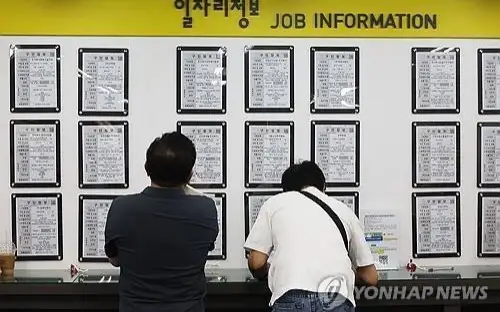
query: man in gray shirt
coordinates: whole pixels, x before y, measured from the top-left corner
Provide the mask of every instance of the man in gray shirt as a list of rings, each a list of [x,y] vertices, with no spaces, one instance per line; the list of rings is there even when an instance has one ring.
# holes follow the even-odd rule
[[[204,269],[208,252],[214,249],[214,243],[218,234],[217,210],[213,200],[195,191],[188,186],[196,159],[195,145],[182,133],[175,132],[166,134],[154,140],[147,151],[145,169],[152,183],[140,193],[119,197],[112,203],[108,215],[105,232],[105,251],[112,265],[120,267],[120,312],[204,312],[204,299],[206,292],[206,283]]]

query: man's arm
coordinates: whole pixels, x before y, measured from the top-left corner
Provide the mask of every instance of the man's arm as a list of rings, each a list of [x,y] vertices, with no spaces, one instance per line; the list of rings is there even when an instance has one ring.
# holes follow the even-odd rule
[[[120,265],[118,254],[118,251],[114,240],[106,240],[105,246],[104,247],[106,256],[107,256],[110,263],[115,267],[119,267]]]
[[[255,250],[251,250],[248,256],[248,267],[254,278],[261,280],[267,279],[269,268],[268,255],[261,252]]]
[[[377,285],[378,281],[378,276],[369,245],[368,244],[365,239],[364,232],[358,219],[356,219],[356,222],[352,222],[350,226],[352,236],[349,248],[349,256],[355,269],[357,282],[361,284]]]
[[[212,242],[209,247],[209,252],[213,251],[215,248],[215,242],[219,233],[220,229],[219,228],[217,210],[216,203],[214,199],[206,194],[197,190],[188,184],[184,186],[184,191],[186,195],[195,196],[199,196],[207,198],[210,198],[213,204],[212,209],[213,210],[211,226],[212,228],[216,229],[216,233],[214,237]]]
[[[119,267],[120,265],[118,249],[116,245],[116,242],[119,236],[119,220],[117,220],[118,216],[114,212],[114,201],[110,207],[107,217],[105,229],[105,244],[104,248],[106,256],[107,256],[110,263],[115,267]]]
[[[357,284],[362,284],[360,285],[366,284],[369,286],[376,286],[378,282],[378,276],[375,265],[371,264],[373,265],[358,267],[356,270],[356,274]]]
[[[218,217],[219,219],[217,208],[215,201],[211,199],[212,206],[211,211],[212,209],[211,219],[210,217],[211,221],[210,224],[212,229],[214,229],[214,233],[212,241],[209,248],[209,251],[213,251],[215,248],[215,243],[219,234],[219,233],[222,229],[219,228]],[[219,217],[222,218],[222,216]]]
[[[254,224],[250,232],[244,245],[245,250],[249,251],[248,260],[248,267],[254,278],[262,280],[267,278],[269,267],[268,260],[269,254],[273,247],[272,237],[269,214],[269,202],[266,202],[261,208]]]

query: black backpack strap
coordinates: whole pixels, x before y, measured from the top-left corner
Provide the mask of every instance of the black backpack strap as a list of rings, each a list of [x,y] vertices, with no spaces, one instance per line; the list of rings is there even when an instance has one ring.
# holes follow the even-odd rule
[[[337,214],[324,202],[317,197],[307,192],[301,191],[300,193],[305,196],[312,200],[324,210],[330,217],[334,222],[338,228],[342,236],[346,250],[349,252],[349,246],[348,242],[347,235],[345,228]]]

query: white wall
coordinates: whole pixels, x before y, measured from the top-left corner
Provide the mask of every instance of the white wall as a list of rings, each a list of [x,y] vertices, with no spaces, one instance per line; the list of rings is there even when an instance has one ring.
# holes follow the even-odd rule
[[[175,130],[177,120],[226,120],[228,124],[228,162],[227,217],[228,258],[217,263],[220,267],[235,268],[246,267],[242,245],[244,241],[244,210],[243,206],[244,180],[244,120],[293,120],[295,124],[295,159],[309,159],[310,123],[311,119],[356,119],[361,121],[361,186],[357,189],[360,193],[360,211],[397,209],[401,215],[401,263],[405,264],[411,252],[411,122],[421,120],[452,120],[461,122],[462,136],[462,183],[460,188],[462,221],[462,256],[458,258],[420,260],[419,264],[441,264],[456,265],[479,264],[500,264],[500,259],[476,259],[477,190],[476,185],[476,121],[492,121],[499,117],[477,115],[477,83],[476,58],[477,48],[500,47],[500,41],[477,40],[305,39],[158,38],[130,38],[0,37],[0,111],[0,124],[3,130],[0,153],[0,175],[3,181],[0,185],[0,234],[6,228],[10,229],[10,193],[33,190],[12,190],[9,186],[9,120],[29,118],[57,118],[61,120],[62,188],[36,191],[60,191],[63,195],[64,260],[49,262],[18,262],[18,268],[67,268],[72,263],[77,263],[78,194],[104,194],[111,192],[118,194],[141,191],[148,183],[143,167],[146,149],[152,139],[163,132]],[[130,116],[130,188],[126,190],[78,190],[77,121],[90,120],[93,117],[79,118],[77,111],[77,49],[86,47],[130,48]],[[61,44],[61,59],[62,111],[58,114],[44,114],[40,116],[25,114],[10,114],[9,109],[9,44],[50,43]],[[199,116],[176,115],[175,105],[176,49],[177,45],[223,45],[227,47],[227,72],[228,82],[227,115]],[[295,46],[295,112],[291,114],[244,114],[244,45],[286,44]],[[309,110],[309,46],[360,46],[360,113],[356,115],[310,115]],[[461,48],[461,111],[459,115],[411,115],[411,50],[412,46],[455,46]],[[85,268],[109,267],[109,264],[83,264]],[[305,252],[315,246],[303,246]]]

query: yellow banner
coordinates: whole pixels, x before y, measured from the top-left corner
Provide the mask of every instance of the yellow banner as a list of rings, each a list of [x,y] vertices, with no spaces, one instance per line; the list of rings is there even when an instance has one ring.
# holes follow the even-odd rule
[[[143,36],[161,36],[266,37],[400,37],[455,38],[500,38],[500,1],[489,0],[307,0],[0,0],[0,35]]]

